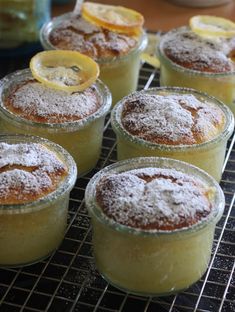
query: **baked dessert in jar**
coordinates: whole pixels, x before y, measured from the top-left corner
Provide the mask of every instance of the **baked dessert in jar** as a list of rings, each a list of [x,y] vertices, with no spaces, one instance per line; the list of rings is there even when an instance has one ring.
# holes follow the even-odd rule
[[[147,45],[147,37],[141,25],[139,33],[124,33],[121,31],[113,31],[108,28],[99,26],[83,18],[83,16],[69,12],[53,19],[42,27],[41,32],[41,43],[45,50],[57,49],[74,50],[78,51],[91,57],[100,65],[100,78],[109,88],[112,94],[113,105],[124,96],[136,90],[137,86],[140,64],[140,55]],[[104,7],[111,7],[110,11],[105,16],[116,16],[117,12],[111,12],[120,7],[114,6],[109,6],[98,4],[93,4]]]
[[[191,89],[172,87],[160,87],[136,92],[122,99],[113,110],[111,118],[112,126],[117,136],[117,150],[118,160],[128,159],[132,157],[149,156],[154,156],[167,157],[182,160],[197,166],[206,171],[218,181],[221,177],[226,148],[227,141],[232,133],[234,126],[234,120],[233,115],[227,106],[215,99],[195,90]]]
[[[78,166],[78,174],[82,175],[91,170],[95,165],[98,160],[101,148],[103,133],[104,119],[111,106],[111,96],[109,91],[105,85],[99,80],[91,86],[80,92],[67,92],[50,88],[34,79],[29,69],[25,69],[8,75],[0,81],[0,94],[1,98],[0,103],[0,127],[1,133],[18,133],[35,135],[47,138],[63,146],[74,158]]]
[[[222,101],[235,113],[235,64],[233,60],[233,55],[235,47],[235,35],[229,38],[201,36],[193,31],[188,27],[180,27],[180,28],[172,30],[165,34],[160,41],[158,51],[158,55],[161,63],[160,70],[160,86],[169,86],[190,87],[207,93],[214,96]]]
[[[1,225],[0,230],[0,267],[18,266],[31,264],[40,260],[48,256],[56,249],[63,239],[67,222],[67,214],[69,194],[76,181],[77,169],[74,161],[70,154],[58,145],[47,140],[38,137],[19,135],[0,135],[0,221]]]
[[[108,166],[95,175],[88,184],[85,195],[86,205],[90,214],[93,228],[93,246],[96,265],[102,276],[113,285],[127,292],[145,296],[158,296],[167,295],[178,292],[187,288],[198,280],[206,271],[210,258],[215,225],[222,215],[224,207],[224,198],[223,193],[216,181],[203,171],[189,164],[180,161],[164,158],[146,157],[130,159]]]

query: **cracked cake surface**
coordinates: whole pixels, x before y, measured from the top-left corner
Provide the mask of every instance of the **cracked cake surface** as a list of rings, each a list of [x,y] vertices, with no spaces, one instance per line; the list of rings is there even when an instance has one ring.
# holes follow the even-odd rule
[[[160,230],[169,231],[189,227],[200,222],[208,216],[211,211],[210,194],[211,190],[199,179],[188,175],[174,169],[154,168],[141,168],[118,173],[110,174],[102,177],[96,187],[96,200],[100,208],[108,218],[120,224],[139,229],[148,230]]]
[[[134,93],[124,99],[122,103],[120,121],[124,129],[133,136],[140,138],[152,143],[172,145],[187,145],[198,144],[209,141],[218,135],[223,131],[225,123],[225,115],[221,109],[211,102],[201,100],[191,94],[179,94],[169,93],[162,91],[157,94],[147,93],[143,91]]]

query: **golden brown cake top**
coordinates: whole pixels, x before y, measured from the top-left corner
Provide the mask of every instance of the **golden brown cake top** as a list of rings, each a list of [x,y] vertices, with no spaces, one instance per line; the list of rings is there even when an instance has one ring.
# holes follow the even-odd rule
[[[50,43],[58,49],[71,50],[76,50],[91,57],[96,60],[104,58],[111,58],[125,55],[131,50],[138,45],[138,39],[132,36],[125,35],[102,28],[96,26],[86,21],[82,17],[72,16],[72,15],[65,20],[61,21],[59,25],[55,26],[51,31],[49,37]]]
[[[55,190],[68,173],[68,170],[64,163],[58,158],[56,154],[43,145],[38,143],[20,143],[14,144],[0,143],[0,204],[20,204],[30,202],[41,198]]]
[[[210,190],[198,179],[176,170],[172,169],[150,168],[142,168],[124,172],[124,173],[111,174],[103,177],[98,183],[96,189],[96,199],[99,206],[108,218],[118,223],[138,229],[151,230],[162,230],[169,231],[183,228],[187,228],[203,220],[209,215],[212,208],[209,199]]]
[[[171,60],[177,64],[186,68],[203,72],[214,73],[220,73],[231,72],[235,71],[235,64],[230,57],[230,55],[235,48],[235,37],[227,39],[228,38],[217,38],[213,40],[205,37],[201,37],[187,28],[183,27],[178,30],[177,29],[166,35],[166,39],[164,39],[164,43],[163,48],[165,55]]]
[[[225,116],[221,108],[210,102],[205,102],[201,101],[192,94],[172,94],[161,92],[154,94],[147,93],[143,91],[134,93],[125,99],[122,112],[121,122],[126,131],[134,136],[145,140],[152,143],[172,145],[189,145],[202,143],[211,140],[223,131],[225,123]]]
[[[25,119],[37,122],[54,123],[70,122],[82,119],[92,114],[99,109],[101,105],[101,101],[94,87],[90,87],[81,92],[68,93],[64,91],[49,88],[34,80],[30,80],[20,84],[12,90],[9,96],[4,100],[4,106],[7,110],[12,112],[16,115],[20,116]]]

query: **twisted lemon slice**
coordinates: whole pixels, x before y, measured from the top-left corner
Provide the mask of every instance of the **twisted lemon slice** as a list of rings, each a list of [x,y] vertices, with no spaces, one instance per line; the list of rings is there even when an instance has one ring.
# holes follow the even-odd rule
[[[190,19],[189,24],[193,32],[203,36],[222,37],[231,37],[235,36],[235,23],[227,19],[219,17],[214,16],[202,15],[197,15],[199,16],[194,16]]]
[[[133,34],[138,34],[144,22],[143,16],[139,13],[137,11],[120,6],[106,5],[97,3],[85,2],[82,6],[81,11],[82,17],[92,23],[110,30],[122,33]]]
[[[38,53],[31,59],[30,63],[30,67],[32,74],[35,79],[51,88],[62,90],[70,92],[81,91],[85,89],[95,82],[99,74],[99,68],[98,64],[89,57],[75,51],[59,50],[52,50]]]

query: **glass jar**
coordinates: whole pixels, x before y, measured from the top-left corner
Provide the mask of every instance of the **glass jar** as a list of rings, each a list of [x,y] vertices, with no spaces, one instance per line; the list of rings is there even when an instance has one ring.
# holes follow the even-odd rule
[[[100,74],[99,78],[107,85],[110,90],[112,94],[113,105],[119,100],[123,97],[136,90],[138,81],[140,65],[140,55],[142,51],[146,48],[147,44],[147,34],[143,31],[138,43],[135,48],[130,50],[128,54],[121,56],[113,58],[104,58],[96,60],[100,67]],[[53,29],[57,27],[64,21],[68,20],[72,15],[72,13],[67,13],[53,19],[49,22],[44,25],[41,30],[40,37],[41,43],[45,50],[57,49],[52,45],[49,39],[50,33]],[[71,49],[68,45],[67,50]]]
[[[125,98],[118,103],[114,108],[112,112],[111,119],[112,126],[117,138],[117,156],[118,160],[122,160],[134,157],[149,156],[168,157],[188,162],[206,171],[218,181],[220,181],[221,177],[227,142],[233,131],[234,127],[234,120],[233,115],[229,109],[218,100],[203,93],[192,89],[172,87],[159,87],[141,91],[147,94],[157,94],[164,91],[164,94],[191,94],[201,101],[207,101],[212,103],[219,107],[225,116],[225,123],[223,131],[218,135],[208,141],[198,144],[184,145],[186,144],[177,145],[159,144],[147,141],[131,134],[124,128],[121,121],[123,106],[125,102]]]
[[[19,54],[24,53],[28,50],[32,50],[34,45],[39,42],[39,31],[42,25],[50,19],[50,0],[0,0],[0,55],[8,56],[12,54]]]
[[[93,229],[93,246],[96,265],[99,271],[104,278],[113,285],[125,291],[144,296],[158,296],[167,295],[178,292],[187,288],[192,284],[199,280],[206,270],[210,259],[215,226],[222,215],[225,203],[223,193],[216,181],[203,171],[193,166],[183,162],[167,158],[147,157],[145,158],[137,158],[119,162],[103,169],[94,176],[90,181],[87,186],[85,194],[85,202],[91,218]],[[207,187],[213,189],[214,195],[210,198],[212,210],[208,216],[192,226],[169,231],[157,230],[144,230],[122,225],[107,217],[98,205],[96,199],[96,187],[102,177],[112,174],[124,172],[140,168],[162,168],[175,169],[182,172],[199,179]]]
[[[59,245],[63,239],[66,227],[69,197],[70,192],[74,185],[76,180],[77,172],[76,164],[70,154],[58,145],[47,140],[38,137],[19,135],[0,135],[0,142],[9,144],[28,143],[38,143],[52,151],[66,165],[68,172],[63,181],[57,186],[56,190],[36,200],[30,202],[19,204],[0,204],[0,267],[20,266],[34,263],[50,255]]]
[[[92,114],[80,120],[61,123],[50,123],[36,122],[28,120],[8,111],[4,106],[4,102],[7,97],[15,87],[23,82],[31,80],[33,78],[29,69],[24,69],[8,75],[0,81],[0,129],[1,133],[15,133],[30,134],[46,138],[59,144],[65,148],[73,157],[77,164],[79,176],[83,175],[95,167],[100,155],[103,133],[104,122],[106,114],[109,112],[111,105],[111,96],[107,87],[98,79],[94,85],[95,89],[102,103],[100,108]]]
[[[165,55],[164,50],[164,44],[177,32],[185,32],[185,27],[183,27],[170,31],[161,38],[158,49],[158,56],[161,64],[160,67],[160,86],[173,86],[194,88],[194,89],[208,93],[210,95],[214,96],[228,105],[234,115],[235,113],[235,72],[212,73],[195,70],[184,67],[177,64],[171,60]]]

